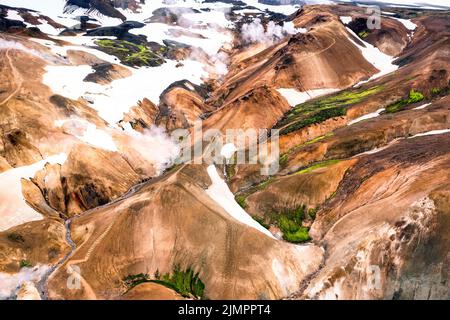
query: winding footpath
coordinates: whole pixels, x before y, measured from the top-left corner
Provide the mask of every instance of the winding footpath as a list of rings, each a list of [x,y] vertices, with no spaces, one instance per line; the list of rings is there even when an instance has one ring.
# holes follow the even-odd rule
[[[145,181],[131,187],[125,194],[114,200],[108,203],[83,212],[65,221],[66,237],[66,241],[69,245],[71,249],[69,253],[56,264],[50,268],[48,272],[44,275],[38,285],[38,290],[43,300],[49,300],[48,287],[48,282],[52,277],[62,266],[66,264],[66,268],[68,275],[72,275],[77,272],[71,267],[77,264],[86,262],[90,257],[94,249],[109,232],[114,224],[112,222],[105,230],[92,244],[87,251],[84,258],[71,261],[69,261],[76,251],[80,249],[86,242],[85,242],[78,247],[72,238],[71,226],[74,219],[82,217],[126,199],[138,191],[147,184],[159,179],[156,178],[149,181]],[[78,274],[79,279],[84,289],[88,299],[97,299],[96,294],[89,284],[82,276]]]
[[[23,78],[21,74],[17,70],[13,63],[12,62],[10,55],[10,53],[12,49],[7,49],[5,55],[7,62],[8,60],[9,68],[11,69],[13,77],[12,78],[16,83],[16,87],[13,91],[13,92],[8,95],[1,103],[0,101],[0,106],[4,105],[16,95],[17,95],[20,90],[21,90],[23,82]]]

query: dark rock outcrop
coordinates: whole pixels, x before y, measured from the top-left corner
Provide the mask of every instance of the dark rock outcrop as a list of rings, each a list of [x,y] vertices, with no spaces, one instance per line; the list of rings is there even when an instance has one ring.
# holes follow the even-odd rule
[[[87,9],[91,10],[95,10],[104,15],[109,17],[118,18],[124,21],[126,20],[126,17],[119,11],[114,7],[114,2],[107,0],[67,0],[65,10],[69,12],[78,7]]]
[[[3,5],[0,5],[0,31],[3,32],[8,31],[9,28],[21,28],[25,29],[27,27],[26,26],[22,21],[10,19],[6,18],[8,10],[12,9],[11,7]]]
[[[95,71],[85,77],[84,81],[97,83],[102,84],[107,84],[111,82],[116,79],[123,78],[130,76],[131,72],[127,69],[122,66],[109,63],[105,62],[107,63],[102,63],[96,64],[92,66]]]
[[[139,22],[133,21],[127,21],[117,26],[105,27],[101,27],[97,28],[87,31],[85,35],[95,37],[108,36],[114,36],[118,39],[127,41],[138,44],[146,43],[146,37],[143,35],[136,35],[129,33],[129,30],[136,28],[141,28],[145,26],[145,24]]]

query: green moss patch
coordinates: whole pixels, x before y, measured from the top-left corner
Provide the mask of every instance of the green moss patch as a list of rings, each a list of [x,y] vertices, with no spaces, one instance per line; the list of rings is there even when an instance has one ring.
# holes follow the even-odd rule
[[[386,107],[386,112],[390,113],[394,113],[402,110],[406,108],[408,105],[422,101],[425,97],[424,96],[421,92],[413,90],[412,89],[409,93],[408,98],[402,99],[399,100],[393,103]]]
[[[291,154],[305,146],[318,142],[334,135],[334,133],[332,132],[327,133],[327,134],[319,136],[304,143],[295,146],[287,151],[287,152],[280,155],[279,162],[280,166],[283,167],[288,163],[289,157]]]
[[[316,209],[307,209],[305,205],[303,205],[294,210],[289,210],[279,214],[277,224],[282,232],[284,240],[293,243],[300,243],[308,241],[311,239],[309,235],[309,228],[302,226],[302,221],[307,218],[310,219],[314,219],[316,215]]]
[[[10,233],[7,235],[7,239],[10,241],[14,242],[21,243],[25,242],[25,240],[23,236],[19,234],[15,233]]]
[[[32,266],[31,262],[27,260],[22,259],[20,262],[20,268],[31,268]]]
[[[267,229],[271,228],[270,227],[270,224],[266,223],[265,219],[261,217],[257,216],[252,216],[252,218],[262,226]]]
[[[442,88],[435,87],[431,89],[431,95],[434,99],[434,97],[443,96],[450,94],[450,81],[449,81],[446,87],[440,87]]]
[[[319,168],[326,167],[330,165],[335,164],[340,162],[340,160],[334,159],[330,160],[328,160],[321,162],[315,164],[308,167],[295,172],[295,174],[303,174],[308,173],[315,170]]]
[[[359,37],[363,39],[367,37],[369,34],[369,32],[367,31],[360,31],[358,34]]]
[[[190,268],[182,270],[179,265],[175,265],[173,269],[172,273],[167,273],[161,276],[157,270],[152,280],[148,274],[142,273],[125,277],[123,280],[129,289],[130,289],[142,283],[149,282],[153,282],[167,287],[175,291],[184,297],[199,299],[203,298],[204,294],[205,286],[199,277],[198,273],[196,273]]]
[[[316,209],[312,208],[308,209],[305,205],[301,205],[295,209],[288,209],[278,213],[279,214],[273,214],[268,217],[262,218],[256,216],[252,218],[259,223],[264,227],[268,229],[271,224],[277,225],[283,234],[283,240],[293,243],[300,243],[308,241],[311,239],[309,235],[309,228],[301,225],[304,220],[314,220],[316,216]],[[268,223],[267,220],[271,220]]]
[[[99,46],[99,49],[107,53],[115,56],[119,58],[123,64],[131,66],[153,66],[151,67],[159,66],[165,62],[165,61],[162,55],[165,51],[160,48],[156,51],[152,51],[149,47],[141,44],[135,44],[129,41],[121,40],[102,39],[100,40],[96,40],[95,44]]]
[[[244,209],[245,209],[247,205],[246,204],[246,196],[244,195],[236,195],[235,198],[236,202]]]
[[[381,91],[384,87],[380,86],[376,86],[365,90],[354,90],[341,92],[334,96],[316,99],[296,106],[292,109],[285,116],[277,125],[278,128],[282,128],[279,134],[286,134],[317,123],[320,123],[331,118],[338,117],[346,115],[346,111],[349,106],[359,103],[371,96]]]
[[[154,282],[166,286],[174,290],[180,294],[185,297],[192,297],[198,299],[203,298],[204,294],[205,287],[204,283],[200,280],[199,275],[189,268],[186,270],[182,270],[177,264],[173,270],[172,274],[165,274],[161,276],[152,282]]]

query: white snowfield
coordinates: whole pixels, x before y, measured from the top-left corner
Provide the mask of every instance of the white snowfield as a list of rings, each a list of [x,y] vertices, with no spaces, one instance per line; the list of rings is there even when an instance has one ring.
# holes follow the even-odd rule
[[[352,125],[361,121],[377,117],[381,114],[381,112],[385,110],[384,108],[380,108],[374,112],[367,114],[349,121],[347,125]]]
[[[43,76],[43,83],[52,89],[53,92],[74,100],[76,100],[81,97],[87,92],[93,92],[101,90],[102,86],[91,82],[84,82],[83,79],[89,74],[94,72],[93,68],[87,65],[73,66],[57,66],[49,65],[45,67],[46,72]]]
[[[280,88],[276,90],[288,101],[289,105],[294,106],[305,102],[314,98],[338,91],[340,89],[332,88],[318,89],[310,90],[303,92],[298,91],[297,89],[291,88]]]
[[[91,67],[86,65],[74,66],[46,66],[46,73],[43,78],[43,83],[50,87],[52,91],[63,96],[76,100],[79,98],[83,98],[89,102],[91,107],[98,111],[99,115],[112,126],[116,126],[116,123],[122,119],[124,114],[141,99],[147,98],[157,105],[159,102],[159,96],[169,85],[178,80],[186,79],[197,85],[202,83],[201,77],[208,75],[203,70],[201,63],[191,60],[183,61],[183,66],[176,67],[177,61],[168,60],[162,66],[153,68],[149,67],[142,67],[138,69],[129,68],[132,72],[131,76],[126,78],[118,79],[107,85],[102,85],[90,82],[82,81],[86,76],[94,71]]]
[[[229,190],[227,183],[221,179],[214,164],[207,167],[208,174],[211,179],[212,183],[210,187],[205,191],[211,199],[212,199],[227,212],[230,216],[236,220],[253,228],[263,233],[271,238],[276,239],[268,230],[263,227],[250,216],[246,212],[235,200],[233,193]]]
[[[30,207],[26,202],[22,195],[21,180],[23,178],[27,179],[34,176],[36,172],[42,169],[46,163],[55,164],[63,164],[67,158],[67,154],[61,153],[47,158],[31,165],[10,169],[0,174],[0,231],[3,231],[15,226],[31,221],[42,220],[42,215]]]

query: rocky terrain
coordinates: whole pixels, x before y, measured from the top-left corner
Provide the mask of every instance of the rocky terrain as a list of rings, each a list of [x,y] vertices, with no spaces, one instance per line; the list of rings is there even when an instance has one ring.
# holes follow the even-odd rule
[[[168,1],[48,0],[32,3],[22,0],[1,0],[0,13],[0,299],[450,299],[450,291],[450,73],[450,6],[429,4],[400,7],[381,4],[379,29],[368,28],[372,15],[366,7],[345,3],[327,4],[304,2],[276,5],[270,1]],[[270,135],[257,141],[258,150],[274,150],[277,170],[267,172],[268,162],[252,161],[251,133],[272,130]],[[214,151],[217,136],[205,137],[199,143],[186,139],[197,134],[199,124],[203,132],[223,133],[237,129],[244,143],[236,148],[237,140],[224,142]],[[185,146],[203,147],[190,161],[181,161]],[[242,153],[248,161],[237,161]]]

